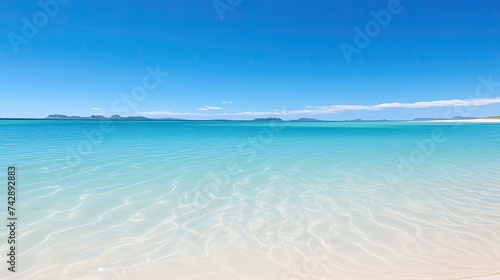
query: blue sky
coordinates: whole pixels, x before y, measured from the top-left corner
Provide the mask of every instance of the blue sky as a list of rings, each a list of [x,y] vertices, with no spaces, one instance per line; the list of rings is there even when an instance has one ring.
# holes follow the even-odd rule
[[[61,0],[21,1],[7,0],[0,3],[0,117],[44,117],[49,114],[85,115],[94,114],[144,115],[150,117],[182,117],[192,119],[210,119],[214,118],[247,119],[268,116],[278,116],[288,119],[300,117],[314,117],[331,120],[354,119],[407,119],[423,117],[500,115],[500,0],[462,1],[440,1],[412,0],[343,1],[183,0],[157,1],[81,1]],[[124,108],[123,96],[137,96],[151,69],[166,73],[143,93]],[[347,57],[341,47],[343,43],[358,49]],[[356,45],[356,36],[369,38],[369,42]],[[363,31],[362,36],[357,33],[356,28]],[[380,23],[373,17],[379,15]]]

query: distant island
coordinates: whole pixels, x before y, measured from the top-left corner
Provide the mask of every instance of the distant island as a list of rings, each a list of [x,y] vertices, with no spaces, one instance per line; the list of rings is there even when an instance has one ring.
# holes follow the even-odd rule
[[[359,119],[355,119],[353,120],[346,120],[346,122],[388,122],[391,121],[386,119],[378,120],[365,120]]]
[[[69,116],[57,114],[53,114],[55,115],[50,115],[45,118],[45,119],[52,120],[101,120],[128,121],[132,120],[137,121],[142,121],[161,120],[165,120],[184,121],[183,119],[171,118],[151,119],[146,117],[138,116],[123,117],[118,115],[114,115],[110,117],[109,118],[102,115],[92,115],[88,117],[74,116]]]
[[[252,121],[283,121],[282,119],[274,117],[269,117],[271,118],[257,118]]]
[[[429,121],[446,120],[463,120],[478,119],[473,117],[468,117],[454,116],[456,117],[448,118],[416,118],[412,120],[415,121]]]
[[[108,118],[102,115],[92,115],[88,117],[74,116],[69,116],[58,114],[52,114],[43,119],[50,120],[100,120],[123,121],[194,121],[192,120],[183,119],[175,118],[149,118],[141,116],[137,116],[123,117],[118,115],[114,115]],[[283,121],[282,119],[274,117],[267,118],[258,118],[249,121],[261,122],[278,121]],[[210,121],[231,121],[233,120],[221,119],[207,120]],[[300,119],[296,121],[302,121]]]
[[[80,120],[97,121],[101,120],[114,121],[222,121],[229,122],[233,121],[254,122],[270,122],[274,121],[283,122],[392,122],[405,121],[428,122],[462,122],[460,121],[469,122],[500,122],[500,116],[480,117],[467,117],[457,116],[450,118],[417,118],[410,120],[389,120],[385,119],[379,120],[365,120],[361,119],[343,120],[338,120],[334,121],[328,120],[321,120],[314,118],[301,118],[293,120],[285,120],[276,117],[258,118],[251,120],[239,120],[219,119],[199,120],[195,120],[175,118],[151,118],[140,116],[133,116],[123,117],[119,115],[112,115],[110,118],[102,115],[93,115],[85,117],[79,116],[69,116],[61,114],[53,114],[43,118],[0,118],[0,120]]]
[[[119,120],[148,121],[191,121],[193,120],[174,118],[149,118],[140,116],[136,116],[124,117],[118,115],[114,115],[108,118],[102,115],[92,115],[88,117],[76,116],[70,116],[59,114],[52,114],[43,119],[52,120]],[[275,117],[268,117],[266,118],[256,118],[252,120],[244,120],[242,121],[265,122],[276,121],[281,122],[286,121],[282,119]],[[323,120],[319,120],[314,118],[300,118],[296,120],[288,120],[291,122],[324,122]],[[233,121],[235,120],[221,119],[207,120],[210,121]]]
[[[320,120],[313,118],[300,118],[296,120],[292,120],[291,122],[321,122],[324,120]]]

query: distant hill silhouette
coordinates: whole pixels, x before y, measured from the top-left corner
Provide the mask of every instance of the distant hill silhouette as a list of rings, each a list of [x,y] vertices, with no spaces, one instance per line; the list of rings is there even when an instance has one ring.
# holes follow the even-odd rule
[[[442,120],[462,120],[473,119],[477,119],[474,117],[468,117],[454,116],[456,117],[448,118],[416,118],[412,120],[415,121],[425,121]]]
[[[282,119],[274,117],[269,117],[271,118],[257,118],[252,121],[283,121]]]
[[[141,116],[135,116],[123,117],[119,115],[115,115],[108,117],[101,115],[92,115],[87,117],[77,116],[69,116],[61,114],[52,114],[44,118],[0,118],[0,120],[98,120],[121,121],[197,121],[195,120],[191,120],[175,118],[149,118]],[[300,119],[287,121],[288,122],[381,122],[394,121],[392,120],[364,120],[360,119],[331,121],[326,121],[313,118],[298,118]],[[422,121],[445,120],[457,120],[480,119],[500,119],[500,116],[480,117],[468,117],[456,116],[451,118],[416,118],[411,121]],[[273,121],[285,121],[280,118],[274,117],[267,118],[257,118],[253,120],[239,120],[241,121],[266,122]],[[236,120],[220,119],[214,119],[210,120],[202,120],[205,121],[234,121]]]
[[[46,119],[59,120],[102,120],[123,121],[127,120],[144,121],[164,120],[180,121],[184,119],[171,118],[151,119],[146,117],[138,116],[122,117],[118,115],[114,115],[109,118],[101,115],[92,115],[89,117],[73,116],[69,116],[57,114],[53,114],[55,115],[50,115],[45,118]]]
[[[313,118],[300,118],[296,120],[292,120],[291,122],[322,122],[324,121]]]

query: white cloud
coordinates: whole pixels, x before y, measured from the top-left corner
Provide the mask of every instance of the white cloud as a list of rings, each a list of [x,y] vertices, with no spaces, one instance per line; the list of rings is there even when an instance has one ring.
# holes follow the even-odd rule
[[[464,107],[475,106],[481,106],[493,104],[500,103],[500,98],[484,98],[482,99],[471,99],[461,100],[457,99],[451,100],[443,100],[422,102],[408,103],[385,103],[373,106],[371,106],[375,109],[398,108],[420,108],[441,107],[464,106]]]
[[[140,112],[135,113],[146,116],[161,117],[189,117],[232,116],[239,117],[280,116],[293,116],[316,115],[323,115],[340,113],[348,111],[370,111],[390,109],[395,108],[418,109],[437,107],[446,107],[461,106],[465,107],[482,106],[500,103],[500,97],[495,98],[467,99],[461,100],[459,99],[447,100],[425,101],[409,103],[401,103],[397,102],[391,103],[384,103],[373,105],[341,105],[319,106],[308,106],[304,109],[296,110],[289,110],[285,109],[281,110],[263,111],[248,111],[232,113],[222,113],[210,114],[199,112],[180,112],[162,111]],[[200,111],[222,110],[223,107],[206,106],[196,109]]]
[[[220,107],[210,106],[204,105],[206,106],[196,109],[200,111],[215,110],[221,110],[224,108]]]
[[[233,104],[233,102],[231,101],[224,101],[221,103],[226,104]]]
[[[396,102],[392,103],[383,103],[375,105],[341,105],[319,106],[307,106],[306,109],[298,110],[283,110],[263,111],[259,112],[251,111],[240,112],[231,114],[227,113],[222,115],[251,116],[280,115],[280,116],[295,115],[319,115],[334,114],[349,111],[381,110],[395,108],[402,108],[413,109],[420,108],[443,107],[464,106],[462,107],[481,106],[500,103],[500,97],[494,98],[471,99],[459,100],[461,99],[446,100],[426,101],[410,103],[400,103]]]
[[[100,111],[101,109],[102,108],[94,107],[90,109],[94,110],[92,111]]]

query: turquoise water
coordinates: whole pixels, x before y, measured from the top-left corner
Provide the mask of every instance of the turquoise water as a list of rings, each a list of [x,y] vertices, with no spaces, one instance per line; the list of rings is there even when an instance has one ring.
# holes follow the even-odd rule
[[[16,165],[18,177],[18,261],[16,274],[6,271],[7,242],[0,243],[1,279],[445,279],[461,279],[500,274],[500,124],[382,123],[155,122],[43,121],[0,121],[0,137],[1,181],[6,185],[7,166]],[[7,233],[4,226],[0,232],[0,240],[6,240]]]

